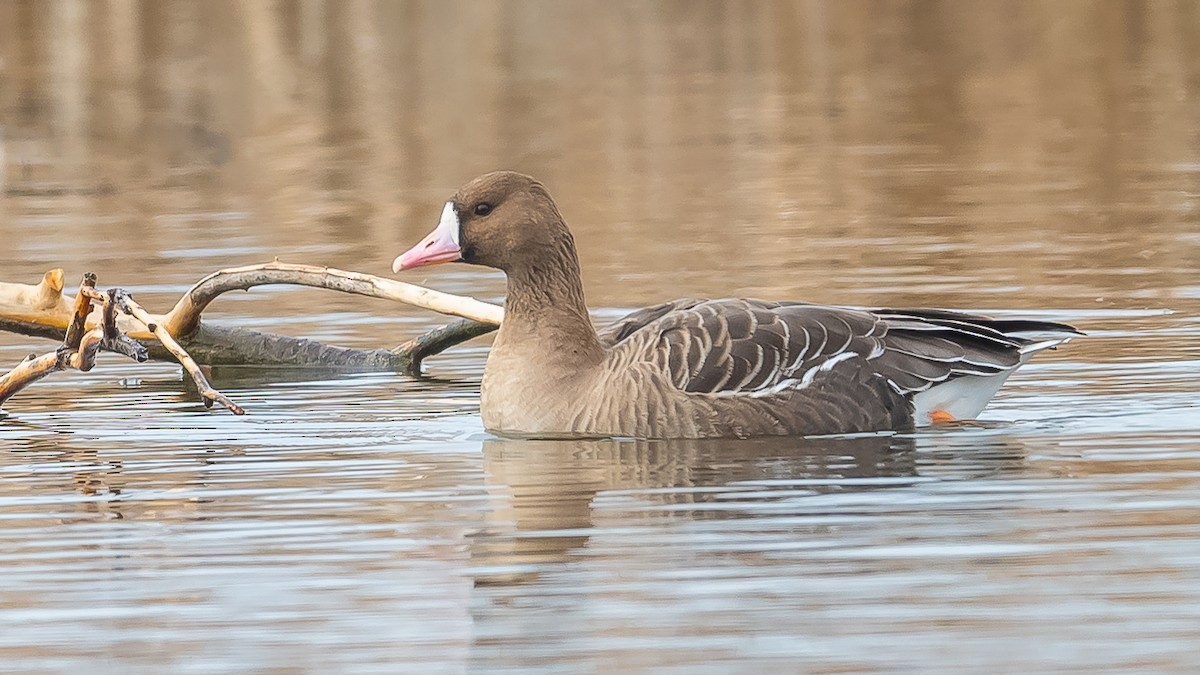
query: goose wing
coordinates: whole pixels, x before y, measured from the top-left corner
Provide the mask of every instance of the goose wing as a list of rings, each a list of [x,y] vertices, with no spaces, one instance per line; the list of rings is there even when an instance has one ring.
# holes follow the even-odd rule
[[[758,398],[791,394],[810,385],[817,376],[834,387],[840,370],[857,380],[865,364],[871,375],[882,378],[898,393],[909,396],[958,377],[995,375],[1016,368],[1031,345],[1052,346],[1076,330],[1062,323],[1020,320],[998,320],[983,316],[940,310],[868,310],[800,303],[778,303],[744,299],[705,300],[685,299],[645,308],[627,316],[600,333],[601,339],[625,363],[651,362],[675,388],[686,393]],[[1064,337],[1038,342],[1024,334],[1053,333]]]
[[[741,299],[683,300],[640,310],[623,319],[601,333],[601,339],[612,346],[614,354],[631,364],[651,362],[673,387],[685,393],[761,397],[806,386],[818,372],[828,372],[842,362],[855,357],[875,358],[882,352],[887,326],[867,311],[796,303],[778,303]]]

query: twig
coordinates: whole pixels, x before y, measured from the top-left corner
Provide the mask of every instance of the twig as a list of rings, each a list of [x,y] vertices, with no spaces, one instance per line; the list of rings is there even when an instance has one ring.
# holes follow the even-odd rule
[[[119,289],[110,289],[107,293],[105,298],[102,324],[104,337],[103,338],[102,347],[107,350],[123,354],[139,362],[143,362],[149,359],[147,348],[139,342],[127,336],[119,330],[116,317],[117,313],[117,304],[116,299]]]
[[[40,356],[32,354],[9,372],[0,377],[0,405],[29,385],[51,374],[65,369],[64,353],[61,349]]]
[[[91,309],[91,298],[88,291],[94,290],[98,276],[91,272],[85,273],[75,300],[72,319],[68,326],[63,345],[72,349],[77,349],[86,330],[86,321]]]
[[[153,317],[125,291],[121,289],[113,289],[110,293],[108,302],[115,305],[122,311],[143,323],[150,332],[154,334],[164,347],[172,353],[193,380],[207,407],[211,407],[213,402],[219,403],[237,415],[245,415],[245,410],[220,392],[211,387],[198,365],[183,347],[178,343],[167,329]]]

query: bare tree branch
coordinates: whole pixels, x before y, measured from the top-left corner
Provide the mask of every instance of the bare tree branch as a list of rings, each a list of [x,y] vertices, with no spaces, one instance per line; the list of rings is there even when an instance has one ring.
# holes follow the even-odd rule
[[[0,405],[17,393],[31,384],[53,373],[66,369],[67,365],[65,361],[66,353],[61,349],[39,356],[33,353],[9,372],[0,377]]]
[[[7,374],[0,378],[0,404],[31,384],[54,372],[73,368],[86,372],[94,367],[97,353],[102,349],[119,352],[139,361],[148,360],[147,351],[143,345],[123,334],[117,326],[118,311],[133,317],[145,326],[180,362],[193,379],[207,407],[216,401],[238,415],[244,414],[244,410],[225,396],[211,387],[191,356],[123,289],[111,289],[106,292],[95,291],[96,275],[89,273],[84,276],[75,299],[73,311],[64,331],[64,342],[57,350],[39,357],[31,356]],[[87,319],[94,305],[102,308],[99,325],[87,329]]]
[[[444,293],[419,286],[366,274],[310,265],[282,263],[277,260],[270,263],[220,270],[202,279],[189,290],[162,320],[173,334],[187,335],[198,325],[201,312],[219,295],[231,290],[245,290],[260,285],[286,284],[323,288],[372,297],[392,300],[497,326],[503,318],[503,308],[471,298]]]
[[[159,360],[176,360],[175,354],[146,323],[162,329],[196,362],[211,365],[256,365],[330,369],[340,371],[366,371],[419,372],[421,361],[469,339],[495,329],[505,313],[502,307],[397,281],[351,271],[275,262],[217,271],[196,283],[165,316],[146,312],[146,321],[129,318],[95,291],[95,280],[74,298],[62,294],[62,269],[50,270],[37,285],[0,282],[0,330],[61,340],[104,324],[98,310],[78,319],[73,310],[83,302],[115,311],[115,336],[106,334],[98,345],[99,350],[114,351],[135,358],[140,350]],[[200,322],[200,313],[224,292],[275,284],[317,287],[393,300],[468,318],[446,324],[391,350],[355,350],[310,340]]]
[[[124,337],[116,326],[116,312],[108,308],[102,313],[102,324],[89,330],[85,328],[86,320],[92,309],[93,300],[105,297],[95,291],[96,276],[88,272],[82,280],[65,333],[64,342],[57,350],[40,356],[32,355],[0,379],[0,404],[31,384],[53,373],[71,368],[85,372],[94,368],[96,353],[107,345],[119,346],[122,352],[140,361],[147,359],[144,347]],[[43,280],[50,279],[52,275],[48,274]],[[58,280],[61,287],[61,273]]]

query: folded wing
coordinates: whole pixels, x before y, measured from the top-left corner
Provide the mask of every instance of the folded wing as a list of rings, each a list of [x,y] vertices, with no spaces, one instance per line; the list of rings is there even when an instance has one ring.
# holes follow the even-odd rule
[[[819,375],[823,387],[836,387],[840,371],[860,377],[865,363],[869,371],[906,398],[962,377],[989,377],[1013,371],[1030,351],[1062,342],[1077,331],[1061,323],[994,319],[984,316],[939,310],[868,310],[795,303],[778,303],[741,299],[705,300],[687,299],[650,307],[631,314],[600,333],[601,340],[630,362],[650,360],[679,391],[704,396],[760,398],[793,394],[812,385]],[[1039,340],[1026,336],[1036,333],[1052,338]]]

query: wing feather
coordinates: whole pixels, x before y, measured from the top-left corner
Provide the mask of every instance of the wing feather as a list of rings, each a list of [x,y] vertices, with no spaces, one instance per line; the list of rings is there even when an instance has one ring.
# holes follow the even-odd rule
[[[663,371],[660,375],[683,393],[753,398],[788,397],[819,379],[824,387],[835,386],[840,371],[848,378],[879,377],[900,394],[910,395],[962,376],[997,374],[1014,368],[1021,363],[1022,349],[1032,341],[1008,331],[1070,333],[1071,327],[1050,322],[998,319],[944,310],[868,310],[797,303],[775,303],[738,299],[712,300],[683,299],[639,310],[599,332],[600,340],[629,363],[652,362]]]

